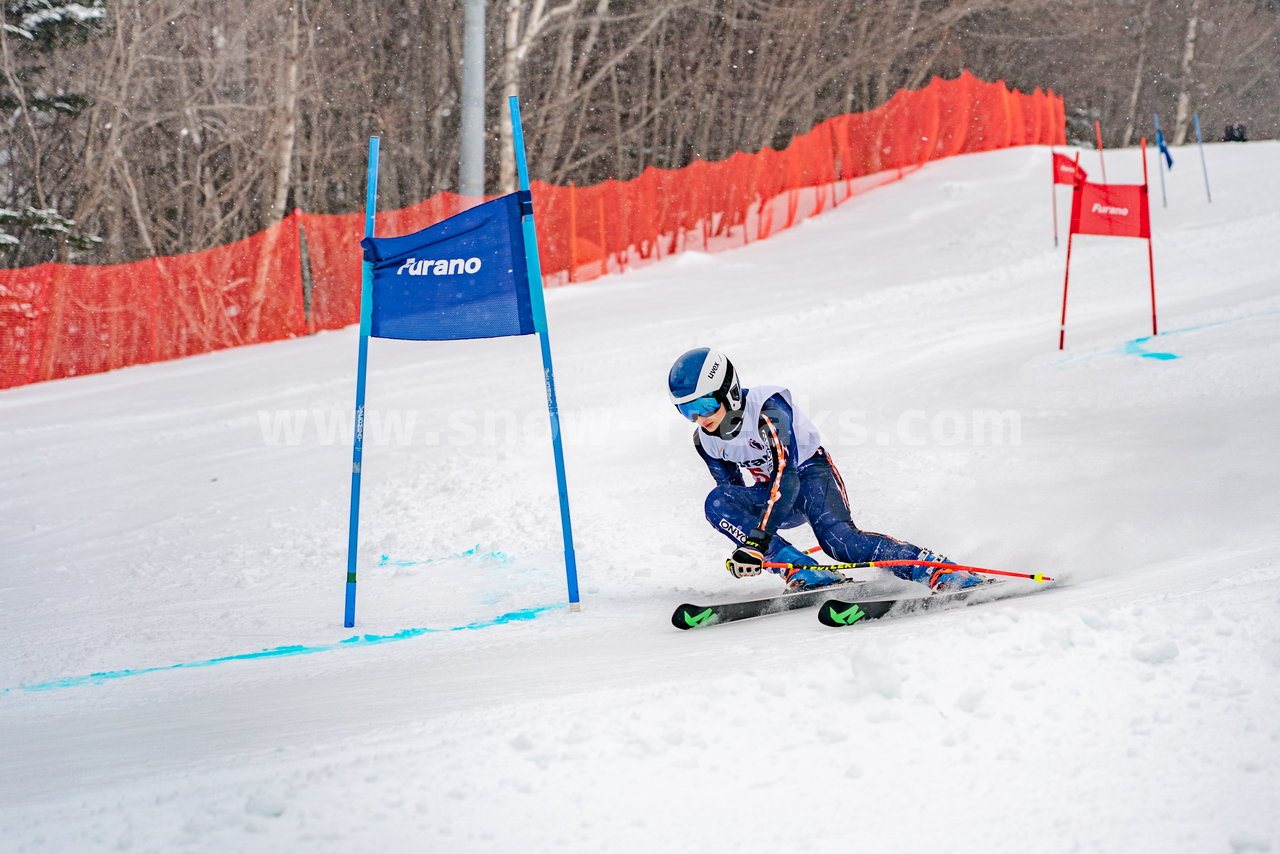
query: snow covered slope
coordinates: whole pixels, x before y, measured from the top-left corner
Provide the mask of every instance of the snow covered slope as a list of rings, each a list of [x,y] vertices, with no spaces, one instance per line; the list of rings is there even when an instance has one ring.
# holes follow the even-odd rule
[[[1280,561],[1280,453],[1280,306],[1275,239],[1280,230],[1280,143],[1209,147],[1214,202],[1206,203],[1194,148],[1176,152],[1167,208],[1153,207],[1162,336],[1150,340],[1145,247],[1138,241],[1084,237],[1075,244],[1066,352],[1056,350],[1065,245],[1052,247],[1046,148],[1010,150],[943,161],[767,241],[721,255],[688,254],[639,271],[548,293],[585,609],[568,613],[537,343],[531,338],[437,344],[372,342],[358,629],[341,628],[356,330],[0,392],[0,617],[0,851],[38,851],[802,851],[816,848],[904,852],[1243,852],[1280,850]],[[735,580],[721,569],[729,542],[705,526],[700,505],[710,483],[664,393],[665,372],[676,354],[700,344],[726,349],[748,383],[787,383],[817,420],[847,482],[858,522],[980,565],[1057,575],[1063,582],[1028,598],[832,631],[806,611],[699,632],[677,633],[667,622],[674,605],[774,591],[776,578]],[[1138,153],[1107,152],[1112,182],[1140,181]]]

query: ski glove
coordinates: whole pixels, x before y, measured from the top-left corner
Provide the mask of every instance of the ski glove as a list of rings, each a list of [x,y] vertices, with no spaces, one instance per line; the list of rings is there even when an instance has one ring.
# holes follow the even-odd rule
[[[737,578],[760,575],[763,568],[764,556],[768,548],[771,536],[758,529],[751,532],[742,545],[738,547],[726,561],[726,569]]]

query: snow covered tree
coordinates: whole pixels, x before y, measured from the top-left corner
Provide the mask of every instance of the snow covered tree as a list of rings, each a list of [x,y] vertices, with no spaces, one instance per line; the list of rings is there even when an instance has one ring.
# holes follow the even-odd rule
[[[49,55],[105,32],[106,0],[87,0],[69,3],[55,0],[4,0],[0,5],[0,65],[3,71],[3,87],[0,91],[0,108],[7,116],[2,128],[6,138],[0,152],[0,162],[5,168],[0,179],[0,251],[16,261],[18,248],[30,243],[39,256],[24,255],[23,261],[48,260],[64,246],[88,251],[101,242],[101,238],[81,232],[75,222],[59,213],[60,193],[50,183],[47,152],[67,138],[60,125],[78,116],[90,102],[88,95],[66,91],[66,86],[47,70]]]

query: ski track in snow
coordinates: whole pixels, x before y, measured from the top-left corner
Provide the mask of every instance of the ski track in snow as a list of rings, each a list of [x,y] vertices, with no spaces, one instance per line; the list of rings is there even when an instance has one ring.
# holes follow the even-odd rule
[[[1052,248],[1047,148],[1015,149],[942,161],[763,242],[721,254],[688,253],[640,270],[547,292],[585,610],[566,610],[554,478],[536,343],[532,338],[431,344],[373,341],[368,406],[381,425],[365,455],[358,628],[341,628],[356,329],[0,392],[0,534],[5,653],[0,665],[0,849],[6,852],[179,851],[702,851],[777,852],[833,846],[900,852],[1280,852],[1280,564],[1280,463],[1274,436],[1280,405],[1280,294],[1275,287],[1279,142],[1208,146],[1215,201],[1206,203],[1193,148],[1167,177],[1170,208],[1151,195],[1161,335],[1152,339],[1145,249],[1139,241],[1079,237],[1074,250],[1065,352],[1055,349],[1065,247]],[[857,521],[979,565],[1053,574],[1062,581],[1031,596],[836,630],[819,627],[811,610],[684,634],[669,627],[672,607],[773,591],[776,578],[734,580],[720,570],[728,545],[700,515],[708,480],[665,396],[664,376],[674,355],[699,344],[726,349],[748,382],[791,385],[844,473]],[[1141,180],[1136,150],[1108,157],[1116,182]]]

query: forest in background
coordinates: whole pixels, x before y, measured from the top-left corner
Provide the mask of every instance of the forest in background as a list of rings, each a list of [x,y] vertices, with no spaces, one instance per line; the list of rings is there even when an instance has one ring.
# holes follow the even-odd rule
[[[382,137],[381,209],[404,207],[458,186],[463,0],[381,3],[323,0],[3,0],[0,165],[0,266],[19,267],[50,261],[105,264],[211,248],[258,232],[297,207],[311,213],[351,213],[363,208],[367,137]],[[670,168],[786,144],[824,118],[874,108],[902,87],[919,88],[935,76],[954,77],[964,69],[1022,90],[1052,89],[1066,98],[1069,139],[1092,145],[1093,120],[1100,120],[1108,146],[1127,145],[1152,134],[1152,115],[1158,113],[1171,144],[1194,140],[1191,113],[1198,110],[1208,140],[1221,137],[1225,124],[1244,124],[1251,138],[1280,137],[1280,3],[1275,0],[886,0],[491,0],[487,5],[486,189],[504,191],[514,182],[504,96],[520,94],[532,177],[551,183],[583,185],[635,177],[648,166]]]

